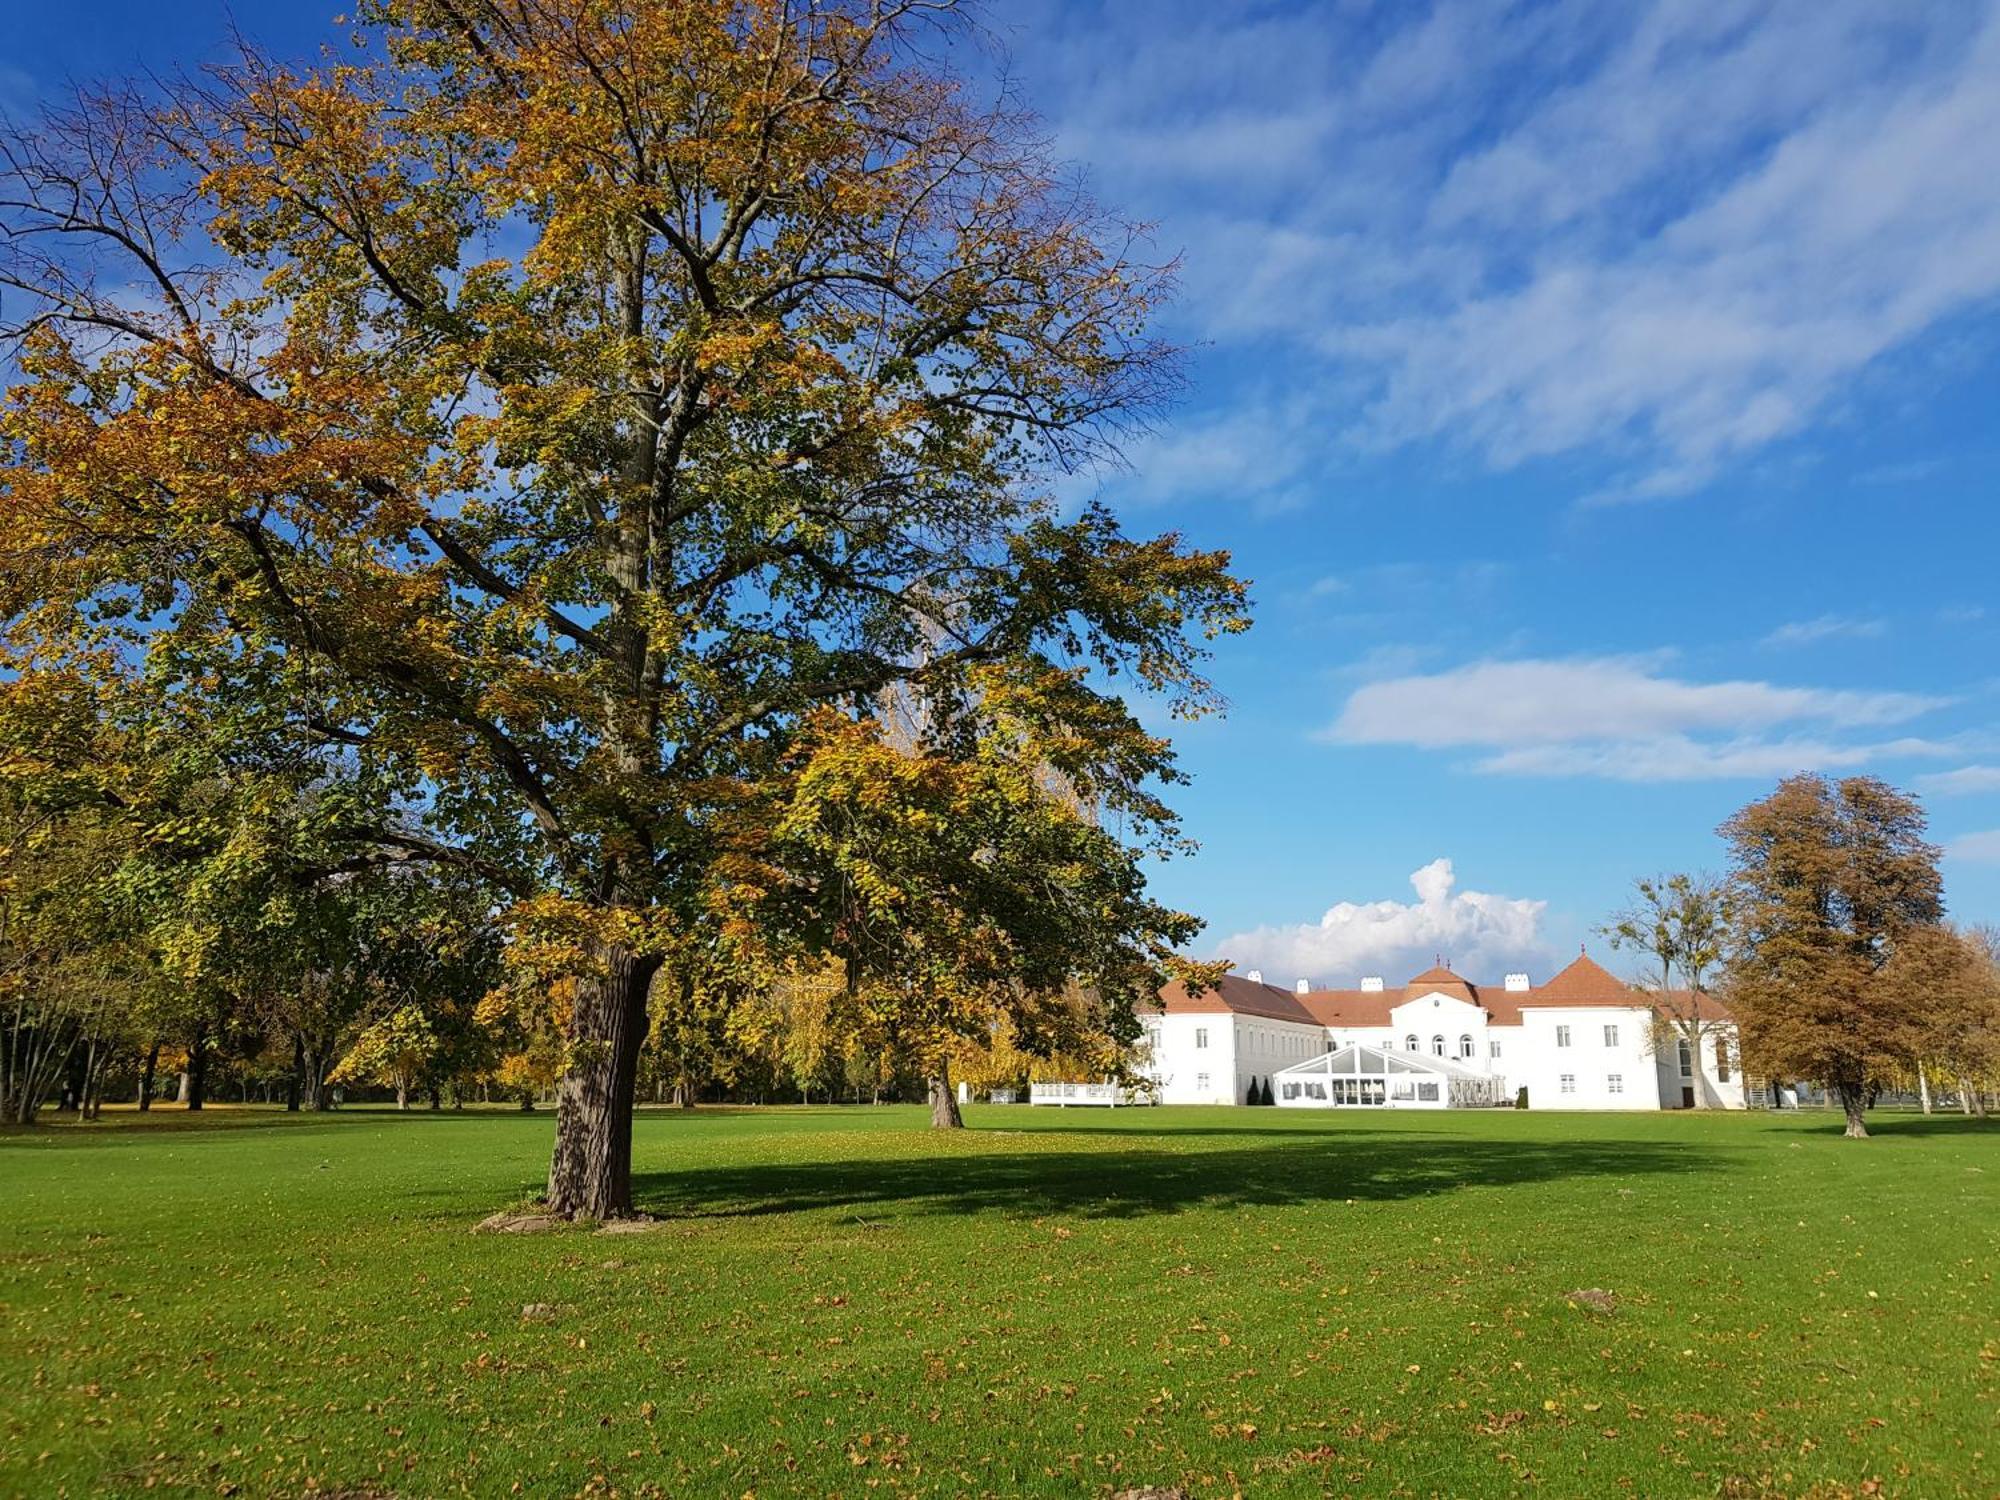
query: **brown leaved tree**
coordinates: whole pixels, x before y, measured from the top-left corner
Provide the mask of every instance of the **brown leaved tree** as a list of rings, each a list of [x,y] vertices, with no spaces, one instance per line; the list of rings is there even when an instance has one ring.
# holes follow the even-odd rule
[[[1729,999],[1739,1018],[1746,1071],[1820,1081],[1841,1100],[1849,1137],[1866,1137],[1864,1111],[1870,1090],[1911,1054],[1912,1020],[1904,989],[1884,972],[1901,941],[1943,920],[1939,850],[1925,840],[1925,816],[1916,800],[1873,777],[1829,778],[1808,774],[1786,778],[1772,794],[1743,808],[1721,827],[1732,854],[1738,935],[1728,967]]]

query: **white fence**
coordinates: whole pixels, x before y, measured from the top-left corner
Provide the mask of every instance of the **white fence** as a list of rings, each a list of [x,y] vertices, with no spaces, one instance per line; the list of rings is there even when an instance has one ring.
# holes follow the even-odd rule
[[[1030,1105],[1119,1107],[1148,1103],[1148,1099],[1133,1089],[1110,1083],[1051,1083],[1033,1082],[1030,1087]]]

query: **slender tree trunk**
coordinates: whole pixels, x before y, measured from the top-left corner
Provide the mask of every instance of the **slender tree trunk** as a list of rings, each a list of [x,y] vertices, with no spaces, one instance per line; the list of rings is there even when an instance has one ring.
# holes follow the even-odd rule
[[[1971,1077],[1962,1075],[1960,1090],[1962,1113],[1969,1117],[1976,1112],[1980,1118],[1986,1118],[1987,1110],[1983,1090],[1976,1087]]]
[[[632,1214],[631,1173],[632,1127],[639,1053],[646,1034],[648,991],[659,962],[618,946],[603,954],[604,973],[579,982],[569,1030],[571,1059],[558,1087],[556,1133],[547,1195],[550,1212],[566,1217],[605,1220]]]
[[[932,1129],[963,1129],[964,1123],[950,1079],[948,1062],[940,1058],[936,1073],[927,1081]]]
[[[205,1104],[208,1055],[206,1026],[198,1026],[193,1035],[189,1050],[189,1063],[187,1075],[186,1104],[190,1111],[201,1111]]]
[[[434,1112],[442,1110],[442,1093],[441,1086],[437,1084],[431,1084],[428,1090],[429,1107]]]
[[[1927,1116],[1933,1114],[1933,1102],[1924,1065],[1920,1059],[1917,1064],[1917,1075],[1922,1113]]]
[[[162,1044],[155,1039],[142,1059],[136,1105],[139,1112],[149,1112],[152,1106],[158,1059]]]
[[[397,1107],[399,1111],[407,1110],[408,1105],[407,1100],[408,1089],[406,1080],[399,1076],[396,1081],[396,1095]]]
[[[1864,1121],[1865,1093],[1862,1087],[1843,1083],[1836,1087],[1846,1118],[1845,1136],[1850,1139],[1867,1138],[1869,1134]]]
[[[292,1068],[287,1083],[286,1112],[298,1112],[301,1107],[306,1061],[303,1037],[295,1034]]]

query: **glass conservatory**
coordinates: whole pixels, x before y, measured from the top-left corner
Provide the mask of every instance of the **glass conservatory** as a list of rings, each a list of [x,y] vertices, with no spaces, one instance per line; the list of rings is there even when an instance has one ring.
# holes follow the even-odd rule
[[[1489,1107],[1503,1103],[1503,1081],[1470,1066],[1440,1056],[1353,1044],[1289,1067],[1273,1074],[1275,1101],[1279,1106],[1314,1108],[1357,1106],[1418,1108]]]

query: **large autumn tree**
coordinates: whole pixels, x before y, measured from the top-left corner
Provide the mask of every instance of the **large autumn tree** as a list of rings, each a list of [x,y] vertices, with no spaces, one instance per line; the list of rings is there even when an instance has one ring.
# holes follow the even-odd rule
[[[162,92],[89,92],[6,145],[0,272],[21,377],[0,414],[0,610],[14,667],[143,659],[168,690],[262,705],[266,723],[349,750],[396,790],[395,808],[346,830],[357,850],[467,864],[514,891],[522,923],[570,943],[575,973],[548,1202],[558,1214],[628,1213],[632,1092],[654,971],[691,930],[778,889],[812,892],[827,871],[772,858],[770,825],[818,750],[848,752],[826,715],[862,722],[894,691],[952,703],[1003,695],[1024,765],[1062,760],[1071,793],[1124,832],[1113,865],[1174,841],[1171,816],[1149,791],[1173,764],[1116,696],[1134,683],[1186,714],[1210,707],[1202,638],[1243,625],[1243,593],[1222,556],[1128,536],[1102,507],[1058,508],[1050,477],[1087,467],[1173,388],[1175,360],[1147,331],[1167,278],[1048,158],[1031,122],[949,70],[976,49],[951,4],[892,0],[369,0],[350,45],[300,69],[253,55]],[[1075,963],[1123,997],[1174,936],[1132,902],[1107,907]],[[948,726],[921,754],[959,753]]]
[[[1730,1002],[1739,1019],[1745,1066],[1774,1077],[1803,1077],[1821,1082],[1842,1101],[1849,1137],[1865,1137],[1864,1105],[1872,1086],[1901,1068],[1914,1049],[1908,990],[1889,968],[1900,944],[1915,943],[1943,920],[1939,851],[1925,840],[1925,817],[1917,801],[1874,777],[1829,778],[1805,773],[1785,779],[1771,795],[1740,810],[1720,830],[1732,853],[1737,932],[1727,972]]]

